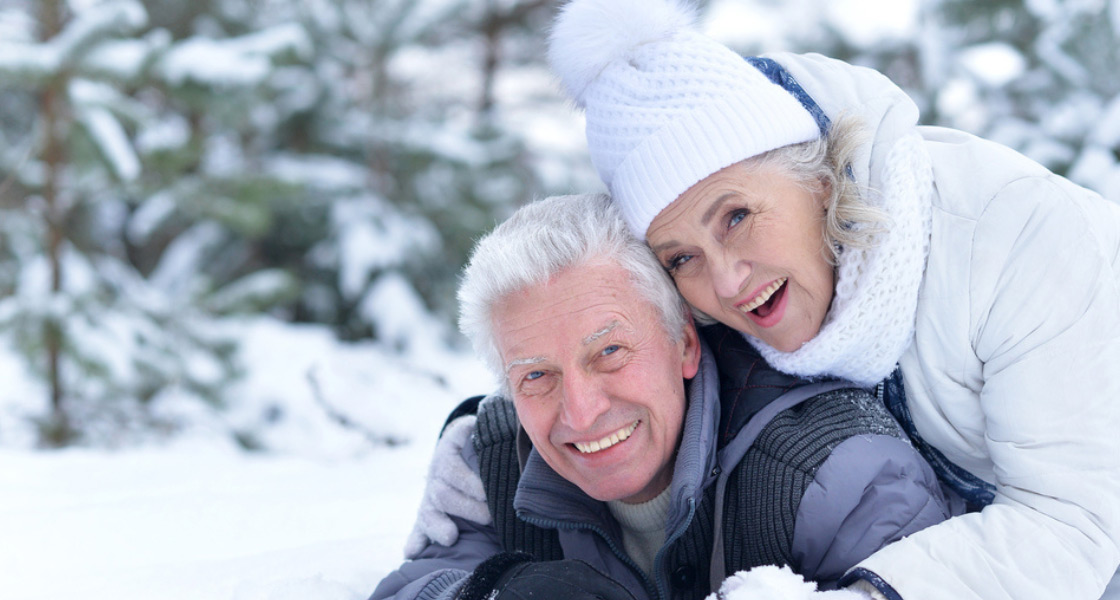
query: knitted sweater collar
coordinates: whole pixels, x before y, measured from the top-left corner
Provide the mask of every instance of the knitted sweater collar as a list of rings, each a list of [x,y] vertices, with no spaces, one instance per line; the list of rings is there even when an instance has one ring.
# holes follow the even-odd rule
[[[780,352],[759,339],[744,335],[770,365],[783,372],[804,377],[838,377],[865,386],[872,386],[887,377],[912,341],[919,291],[929,250],[931,201],[933,189],[930,159],[919,135],[915,133],[899,138],[893,145],[880,171],[878,201],[889,219],[886,232],[878,236],[870,249],[846,248],[839,257],[834,297],[819,334],[794,352]]]

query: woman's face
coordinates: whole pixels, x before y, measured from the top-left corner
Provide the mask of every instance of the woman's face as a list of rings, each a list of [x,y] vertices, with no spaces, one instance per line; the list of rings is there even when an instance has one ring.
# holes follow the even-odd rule
[[[818,334],[834,292],[834,272],[824,238],[825,203],[828,190],[823,183],[816,189],[808,189],[780,170],[770,167],[750,167],[738,163],[715,173],[692,186],[654,219],[647,232],[647,241],[664,267],[670,272],[683,296],[691,305],[728,326],[755,337],[781,351],[792,352]]]

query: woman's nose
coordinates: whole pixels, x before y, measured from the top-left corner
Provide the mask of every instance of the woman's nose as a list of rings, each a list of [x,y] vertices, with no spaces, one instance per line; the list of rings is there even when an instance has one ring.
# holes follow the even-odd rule
[[[733,256],[722,254],[709,261],[709,275],[715,294],[722,299],[731,299],[736,297],[742,290],[746,281],[749,277],[751,272],[750,264],[746,261]]]
[[[563,380],[563,408],[562,417],[564,424],[573,430],[580,431],[591,429],[598,418],[607,412],[610,406],[610,399],[596,379],[581,373],[573,374],[567,373]]]

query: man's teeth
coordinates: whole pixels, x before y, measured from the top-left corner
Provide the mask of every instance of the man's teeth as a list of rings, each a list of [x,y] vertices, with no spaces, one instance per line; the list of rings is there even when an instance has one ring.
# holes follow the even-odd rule
[[[618,443],[627,439],[638,426],[639,421],[635,421],[634,423],[621,429],[616,432],[597,441],[587,442],[576,442],[573,444],[580,452],[585,454],[597,452],[608,448]]]
[[[775,281],[758,295],[755,299],[748,303],[741,306],[740,310],[744,312],[749,312],[754,310],[766,303],[771,297],[788,279],[784,277]]]

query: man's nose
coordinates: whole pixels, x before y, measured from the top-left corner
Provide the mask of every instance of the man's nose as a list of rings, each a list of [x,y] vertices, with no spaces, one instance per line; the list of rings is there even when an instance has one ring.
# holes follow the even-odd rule
[[[563,418],[565,425],[576,431],[584,431],[592,428],[597,419],[609,410],[610,402],[608,397],[597,380],[583,373],[567,373],[563,380]]]

